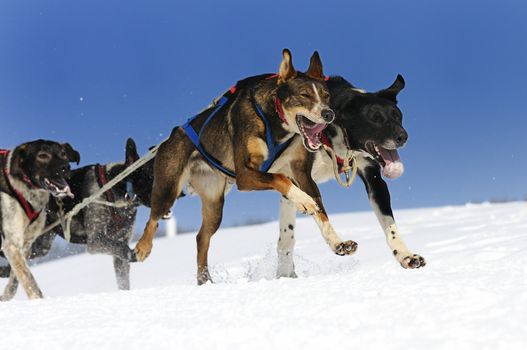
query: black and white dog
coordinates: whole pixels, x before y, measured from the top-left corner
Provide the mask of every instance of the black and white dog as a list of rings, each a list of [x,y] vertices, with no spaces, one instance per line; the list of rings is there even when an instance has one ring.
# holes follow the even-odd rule
[[[47,215],[45,210],[50,198],[50,194],[58,198],[69,197],[73,196],[67,181],[70,175],[70,162],[80,162],[80,155],[68,143],[60,144],[56,142],[44,140],[38,140],[20,145],[11,151],[5,150],[0,150],[0,163],[2,167],[0,174],[0,222],[1,252],[12,268],[9,272],[9,281],[0,300],[5,301],[13,299],[20,281],[28,297],[33,299],[42,297],[42,293],[28,266],[27,258],[30,253],[31,245],[43,231]]]
[[[130,288],[130,262],[136,258],[128,245],[133,236],[133,231],[138,207],[142,205],[149,206],[153,179],[153,160],[148,162],[108,191],[100,199],[104,204],[99,201],[91,204],[80,211],[71,221],[70,237],[66,237],[63,227],[59,225],[52,231],[43,235],[33,244],[31,258],[44,256],[49,252],[54,238],[57,234],[71,243],[86,244],[88,252],[92,254],[108,254],[113,256],[113,262],[118,288],[126,290]],[[126,142],[125,162],[102,165],[98,164],[88,165],[71,171],[71,177],[69,181],[74,198],[67,198],[50,202],[48,208],[48,225],[60,219],[60,215],[71,211],[74,206],[98,191],[101,187],[120,173],[139,158],[134,140],[130,138]]]
[[[404,146],[409,136],[402,125],[402,113],[397,105],[397,95],[405,86],[404,80],[400,74],[389,88],[373,93],[368,93],[355,87],[341,77],[332,77],[327,82],[330,93],[330,106],[335,112],[335,122],[324,131],[337,155],[343,158],[350,149],[356,153],[355,160],[358,169],[358,173],[365,185],[371,205],[386,236],[387,242],[394,256],[402,267],[411,269],[425,266],[425,260],[420,256],[411,252],[403,242],[393,216],[390,200],[390,194],[386,183],[380,174],[388,178],[394,179],[402,175],[404,168],[396,149]],[[278,277],[295,277],[293,258],[293,251],[295,243],[294,230],[296,219],[296,208],[286,199],[282,197],[280,211],[280,237],[278,243]],[[334,178],[332,159],[325,150],[321,150],[316,155],[312,170],[312,178],[319,183]],[[336,241],[341,241],[331,227],[320,228],[333,232],[327,237],[334,237]],[[331,247],[333,242],[328,241]]]

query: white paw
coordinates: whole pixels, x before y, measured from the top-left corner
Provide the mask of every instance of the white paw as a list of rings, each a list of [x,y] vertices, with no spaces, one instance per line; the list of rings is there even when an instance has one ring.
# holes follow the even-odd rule
[[[296,205],[297,209],[301,212],[306,213],[312,215],[316,213],[320,210],[317,204],[313,198],[301,190],[297,187],[293,185],[289,190],[286,197]]]

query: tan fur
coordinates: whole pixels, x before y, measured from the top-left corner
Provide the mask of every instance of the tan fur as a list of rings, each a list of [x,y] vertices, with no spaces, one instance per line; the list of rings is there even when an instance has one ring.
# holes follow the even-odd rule
[[[280,65],[279,72],[279,77],[278,84],[283,83],[293,78],[297,75],[297,73],[293,66],[292,61],[292,57],[291,53],[288,49],[284,49],[283,52],[283,59]]]

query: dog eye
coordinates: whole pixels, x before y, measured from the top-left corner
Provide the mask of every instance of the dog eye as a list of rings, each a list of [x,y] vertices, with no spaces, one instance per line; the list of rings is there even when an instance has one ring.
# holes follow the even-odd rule
[[[306,93],[302,93],[301,96],[305,98],[311,98],[311,95],[310,95]]]
[[[38,159],[41,160],[45,161],[51,159],[51,156],[49,154],[45,153],[39,153],[37,156]]]

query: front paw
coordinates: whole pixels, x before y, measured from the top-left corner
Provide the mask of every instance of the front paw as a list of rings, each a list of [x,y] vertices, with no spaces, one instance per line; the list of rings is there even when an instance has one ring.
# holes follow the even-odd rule
[[[336,254],[341,256],[346,255],[350,255],[354,254],[358,247],[358,244],[353,241],[349,240],[338,244],[335,248],[335,252]]]
[[[310,196],[295,186],[292,186],[286,198],[296,205],[298,211],[311,215],[313,215],[320,211],[319,207],[315,200]]]
[[[402,267],[406,269],[414,269],[423,267],[427,264],[426,263],[425,259],[419,255],[415,254],[412,256],[407,256],[400,262]]]
[[[141,262],[143,261],[150,255],[153,245],[151,241],[140,239],[136,245],[134,251],[136,258],[136,260]]]

